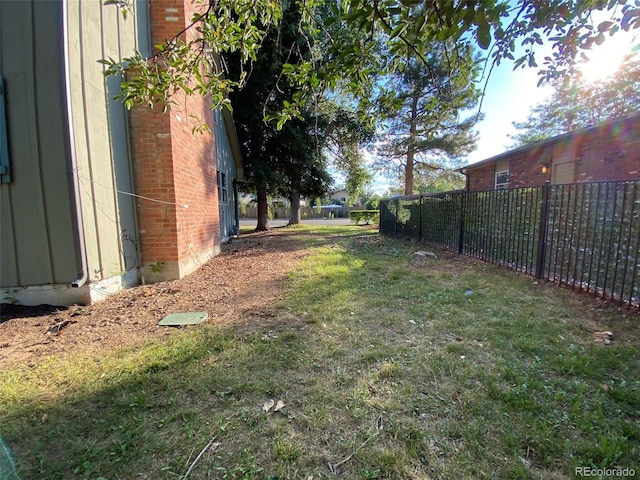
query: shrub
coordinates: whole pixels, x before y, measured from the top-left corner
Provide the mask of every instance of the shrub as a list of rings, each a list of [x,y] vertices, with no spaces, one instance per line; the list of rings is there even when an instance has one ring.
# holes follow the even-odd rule
[[[367,224],[375,223],[379,223],[379,210],[355,210],[350,212],[350,219],[352,223],[359,224],[360,222],[364,222]]]

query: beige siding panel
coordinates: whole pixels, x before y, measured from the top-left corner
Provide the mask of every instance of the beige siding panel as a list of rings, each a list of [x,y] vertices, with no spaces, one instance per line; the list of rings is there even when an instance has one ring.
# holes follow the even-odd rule
[[[94,279],[95,262],[88,259],[99,259],[99,249],[92,206],[92,195],[91,172],[89,160],[89,146],[85,129],[86,121],[86,112],[83,105],[84,101],[83,54],[82,31],[87,27],[81,26],[82,11],[86,2],[70,1],[68,5],[68,26],[69,60],[70,92],[75,151],[80,189],[80,198],[84,228],[83,234],[85,239],[86,253],[89,265],[89,270],[88,274],[90,279]],[[99,264],[97,269],[100,273]]]
[[[75,131],[84,133],[84,137],[76,136],[76,142],[86,142],[86,158],[77,157],[79,164],[83,166],[80,181],[82,188],[82,205],[87,243],[91,245],[87,260],[92,281],[105,278],[105,257],[107,246],[117,240],[100,228],[100,216],[112,213],[114,207],[108,201],[106,189],[112,188],[110,171],[104,167],[101,157],[99,135],[100,123],[106,125],[106,115],[100,107],[100,90],[95,88],[97,81],[96,59],[101,57],[101,41],[100,2],[82,2],[80,10],[81,27],[80,31],[82,83],[71,87],[72,91],[77,88],[82,91],[82,102],[78,107],[84,109],[84,124],[77,127]]]
[[[81,170],[82,200],[90,278],[94,280],[103,279],[121,273],[126,267],[122,254],[122,245],[109,121],[106,82],[103,72],[104,67],[98,63],[99,59],[107,57],[119,58],[122,52],[127,55],[133,54],[134,22],[131,16],[126,22],[114,5],[105,5],[101,2],[72,2],[74,14],[70,22],[70,38],[74,46],[72,68],[73,114],[76,133],[76,152]],[[121,38],[126,38],[130,45],[122,45]]]
[[[64,78],[62,52],[62,18],[61,3],[57,2],[0,2],[1,60],[1,72],[6,81],[6,99],[12,182],[0,186],[0,210],[3,216],[0,255],[0,284],[5,288],[58,283],[69,283],[76,279],[79,272],[75,247],[72,196],[68,160],[68,136],[64,106]]]
[[[565,184],[574,183],[575,177],[575,162],[571,161],[572,162],[567,162],[558,164],[554,164],[552,170],[552,184]]]
[[[575,178],[576,141],[572,140],[568,142],[562,142],[555,145],[553,149],[552,169],[551,184],[561,184],[574,183]]]

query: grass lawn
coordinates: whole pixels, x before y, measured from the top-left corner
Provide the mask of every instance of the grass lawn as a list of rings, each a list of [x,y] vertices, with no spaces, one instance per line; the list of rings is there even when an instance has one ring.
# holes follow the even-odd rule
[[[411,253],[424,247],[350,226],[336,228],[299,226],[292,241],[304,242],[311,254],[293,271],[273,317],[252,333],[208,323],[179,330],[168,340],[135,349],[107,352],[99,359],[53,358],[35,367],[0,371],[0,433],[14,452],[22,479],[218,479],[304,479],[338,478],[367,479],[575,479],[575,467],[632,468],[640,476],[640,316],[599,306],[585,297],[494,266],[444,254],[414,264]],[[595,343],[593,331],[612,330],[616,336],[611,346]]]

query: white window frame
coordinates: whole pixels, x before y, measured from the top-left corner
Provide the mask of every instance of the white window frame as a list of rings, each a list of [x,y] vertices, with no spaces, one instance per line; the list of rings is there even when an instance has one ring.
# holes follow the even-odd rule
[[[494,186],[495,184],[495,189],[505,189],[509,187],[509,170],[503,170],[499,171],[496,171],[495,175],[495,179]],[[506,181],[498,182],[498,180],[500,176],[504,176],[506,173]]]

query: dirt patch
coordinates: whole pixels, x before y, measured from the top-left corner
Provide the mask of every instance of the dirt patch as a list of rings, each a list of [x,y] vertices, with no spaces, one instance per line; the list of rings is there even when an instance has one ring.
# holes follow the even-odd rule
[[[177,331],[173,328],[156,325],[162,318],[171,313],[190,311],[208,311],[209,321],[224,324],[239,324],[248,331],[259,329],[281,294],[283,281],[306,253],[289,229],[279,228],[268,232],[245,234],[223,246],[221,254],[206,263],[196,271],[182,279],[137,287],[123,291],[91,306],[54,307],[45,305],[34,307],[3,304],[0,313],[0,363],[7,367],[19,364],[34,366],[48,356],[63,356],[70,353],[84,353],[91,354],[145,343],[150,340],[167,338]]]

